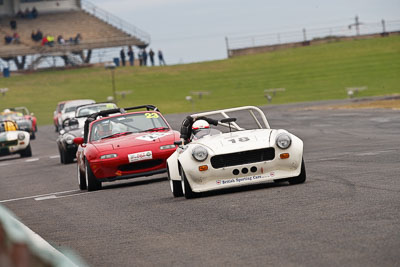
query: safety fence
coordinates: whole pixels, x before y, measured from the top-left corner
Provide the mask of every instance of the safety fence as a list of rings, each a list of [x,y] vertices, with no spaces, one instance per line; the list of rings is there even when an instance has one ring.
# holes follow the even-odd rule
[[[226,37],[226,43],[228,51],[255,47],[281,45],[299,42],[305,42],[322,39],[323,38],[335,38],[374,34],[384,34],[388,32],[400,31],[400,20],[386,21],[383,20],[375,23],[360,23],[357,16],[354,23],[347,25],[310,29],[300,29],[297,31],[292,31],[272,33],[230,37]]]
[[[144,43],[149,44],[151,41],[150,35],[144,31],[119,18],[104,10],[96,6],[90,2],[85,0],[81,0],[81,8],[90,14],[104,21],[120,30],[125,32],[131,35],[136,37],[144,42]]]

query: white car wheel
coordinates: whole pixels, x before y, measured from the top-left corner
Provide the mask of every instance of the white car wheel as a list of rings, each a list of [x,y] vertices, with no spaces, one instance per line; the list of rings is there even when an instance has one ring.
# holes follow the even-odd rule
[[[183,195],[188,199],[194,198],[198,196],[199,196],[199,194],[192,191],[192,190],[184,172],[183,168],[181,168],[181,182]]]
[[[170,185],[171,191],[172,192],[174,197],[180,197],[184,195],[184,193],[182,191],[181,183],[179,181],[175,181],[170,179],[169,181]]]
[[[181,179],[181,186],[183,194],[184,196],[185,194],[185,187],[183,179]]]

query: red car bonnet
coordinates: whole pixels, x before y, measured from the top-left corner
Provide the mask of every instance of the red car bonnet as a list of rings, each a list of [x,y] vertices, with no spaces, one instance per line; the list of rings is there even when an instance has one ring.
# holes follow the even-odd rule
[[[130,147],[151,145],[157,143],[161,146],[162,145],[168,145],[173,144],[175,140],[174,133],[171,129],[170,131],[165,131],[147,132],[137,133],[110,138],[103,139],[98,141],[92,142],[92,145],[100,152],[110,151],[110,150]]]

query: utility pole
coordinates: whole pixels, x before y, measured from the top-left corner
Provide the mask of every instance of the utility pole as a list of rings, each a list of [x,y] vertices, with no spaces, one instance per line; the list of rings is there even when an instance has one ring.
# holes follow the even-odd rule
[[[303,34],[304,42],[308,41],[307,40],[306,34],[306,30],[307,29],[303,28]]]
[[[382,20],[381,23],[382,21],[383,34],[385,35],[386,34],[385,21],[383,18]]]
[[[229,46],[228,37],[225,37],[225,41],[226,45],[227,53],[228,58],[230,58],[230,53]]]
[[[355,26],[356,28],[356,32],[358,37],[360,35],[359,28],[359,26],[363,24],[364,23],[360,23],[359,20],[358,16],[356,15],[355,19],[355,23],[353,24],[351,24],[347,27],[350,29],[353,27],[351,26]]]

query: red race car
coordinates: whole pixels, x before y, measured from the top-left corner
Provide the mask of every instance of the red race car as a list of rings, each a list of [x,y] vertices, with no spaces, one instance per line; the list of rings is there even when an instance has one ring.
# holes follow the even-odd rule
[[[106,110],[90,115],[85,122],[84,131],[84,137],[78,137],[73,140],[78,146],[77,155],[77,171],[79,188],[82,190],[86,189],[90,191],[102,189],[102,182],[107,182],[124,179],[128,179],[143,176],[149,176],[166,172],[167,171],[166,160],[176,149],[174,142],[179,140],[179,132],[172,130],[168,123],[155,106],[149,105],[145,105],[122,109],[116,109]],[[128,110],[147,109],[144,111],[127,112]]]
[[[55,131],[58,132],[60,130],[61,126],[60,124],[59,126],[59,119],[61,116],[61,112],[66,102],[69,102],[67,101],[60,101],[62,102],[58,102],[56,109],[53,114],[53,120],[55,128]]]

